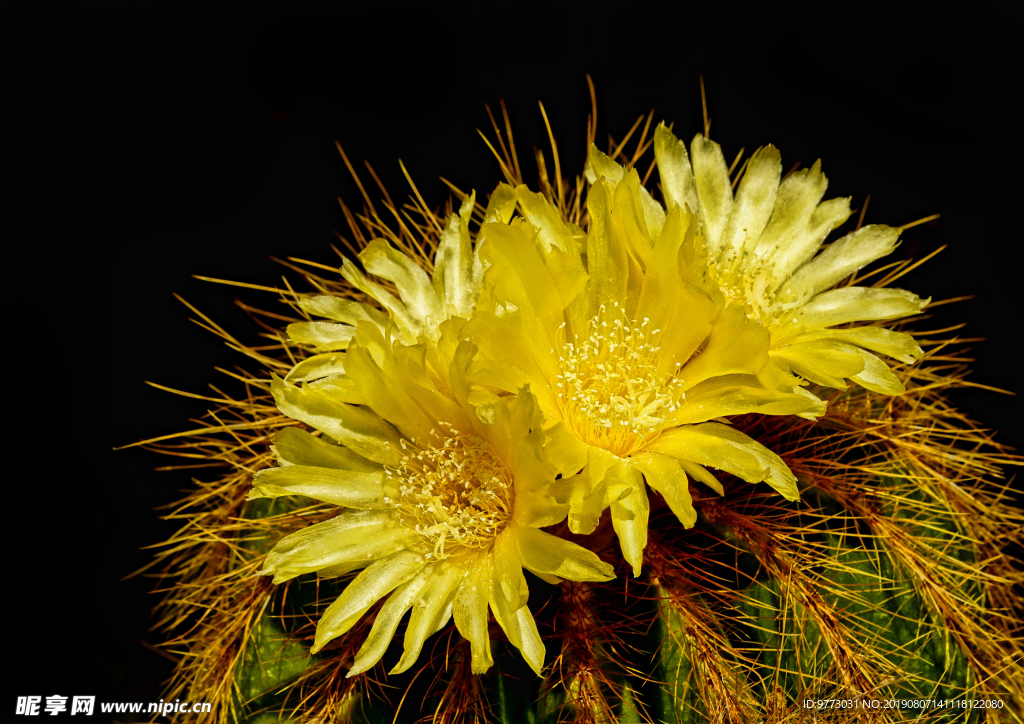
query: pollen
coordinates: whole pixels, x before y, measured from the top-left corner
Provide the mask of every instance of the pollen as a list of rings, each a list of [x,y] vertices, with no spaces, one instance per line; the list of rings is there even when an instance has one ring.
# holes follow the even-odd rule
[[[586,331],[562,342],[556,388],[564,419],[580,440],[623,457],[640,448],[659,433],[668,415],[677,409],[683,402],[682,380],[675,375],[682,363],[674,363],[671,373],[659,373],[661,349],[658,343],[662,330],[652,328],[649,319],[630,320],[616,303],[611,312],[602,304],[599,314],[590,320]]]
[[[398,468],[385,470],[394,495],[384,499],[396,509],[402,524],[420,535],[429,548],[427,557],[432,560],[442,560],[471,550],[488,548],[506,526],[513,512],[513,477],[487,442],[476,436],[460,434],[443,422],[440,430],[432,430],[436,443],[420,448],[413,444],[405,446],[408,453]]]

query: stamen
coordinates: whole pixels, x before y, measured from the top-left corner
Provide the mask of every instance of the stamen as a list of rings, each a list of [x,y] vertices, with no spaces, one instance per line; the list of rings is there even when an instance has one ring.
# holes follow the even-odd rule
[[[404,525],[420,534],[431,548],[427,559],[442,560],[469,550],[488,547],[505,527],[512,513],[513,478],[496,456],[492,447],[479,437],[462,435],[447,423],[439,423],[444,429],[430,431],[436,443],[405,456],[397,469],[385,469],[392,487],[398,491],[398,498],[384,498],[397,510]]]
[[[675,376],[681,366],[679,362],[673,364],[671,373],[659,373],[661,346],[657,344],[661,330],[649,331],[650,321],[647,317],[639,323],[626,317],[617,303],[611,313],[618,315],[606,320],[606,309],[602,304],[599,314],[590,321],[586,330],[578,331],[572,340],[563,339],[559,359],[561,374],[557,376],[556,393],[563,412],[563,418],[578,437],[586,442],[619,455],[628,455],[660,432],[668,414],[677,409],[682,398],[682,380]]]

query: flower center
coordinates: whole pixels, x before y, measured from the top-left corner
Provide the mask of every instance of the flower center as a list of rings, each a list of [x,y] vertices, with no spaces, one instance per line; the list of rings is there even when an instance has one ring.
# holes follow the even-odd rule
[[[606,309],[602,304],[600,313],[589,322],[586,336],[577,333],[572,341],[563,341],[559,361],[561,372],[557,377],[556,387],[565,422],[580,440],[623,457],[640,448],[660,431],[667,415],[679,407],[684,397],[681,380],[674,375],[681,365],[677,361],[671,373],[659,373],[660,349],[657,343],[662,330],[650,328],[649,318],[638,322],[624,316],[605,315]]]
[[[469,550],[487,548],[507,524],[512,512],[513,490],[512,476],[495,455],[493,448],[481,438],[458,434],[451,426],[442,423],[446,429],[440,436],[436,430],[432,432],[439,444],[415,450],[406,455],[398,468],[385,470],[393,489],[397,490],[395,497],[385,497],[385,502],[394,506],[405,526],[414,529],[432,549],[426,557],[436,560],[442,560]]]
[[[710,279],[718,285],[728,304],[742,307],[747,317],[767,327],[788,322],[789,313],[799,306],[799,302],[784,302],[775,298],[773,268],[750,254],[729,250],[718,260],[710,260],[706,271]]]

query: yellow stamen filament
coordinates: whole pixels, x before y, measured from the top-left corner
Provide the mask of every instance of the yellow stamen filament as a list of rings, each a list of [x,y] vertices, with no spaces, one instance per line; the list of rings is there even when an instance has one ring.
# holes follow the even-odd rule
[[[682,364],[677,362],[671,374],[658,373],[661,348],[656,344],[662,330],[650,328],[650,319],[629,320],[615,302],[611,315],[603,304],[599,314],[590,320],[586,332],[574,336],[572,341],[563,341],[559,358],[561,373],[557,375],[556,390],[565,421],[581,440],[621,456],[627,455],[658,434],[668,414],[678,409],[683,400],[682,381],[674,375]]]
[[[387,470],[391,488],[398,490],[395,497],[385,497],[385,501],[397,510],[403,524],[419,533],[431,549],[427,557],[434,560],[442,560],[469,550],[489,547],[506,526],[512,512],[513,483],[511,474],[497,458],[492,447],[481,438],[460,434],[443,422],[445,429],[440,436],[436,430],[432,431],[439,444],[418,449],[404,457],[400,468]]]

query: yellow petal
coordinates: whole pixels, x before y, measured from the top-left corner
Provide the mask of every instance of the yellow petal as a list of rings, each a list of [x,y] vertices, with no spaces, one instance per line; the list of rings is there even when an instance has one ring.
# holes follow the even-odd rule
[[[691,143],[691,158],[700,210],[700,217],[704,225],[705,239],[711,257],[715,259],[722,248],[723,235],[732,209],[733,199],[727,165],[719,145],[701,134],[697,134]]]
[[[791,174],[779,184],[771,217],[754,247],[755,256],[768,257],[775,265],[785,265],[795,258],[806,260],[806,248],[811,240],[807,234],[809,222],[827,188],[828,183],[818,160],[813,166]],[[823,235],[809,251],[812,256],[824,239]]]
[[[345,376],[341,375],[330,375],[305,383],[305,389],[318,393],[329,399],[353,405],[363,405],[365,401],[356,384]],[[301,380],[302,375],[296,380],[286,378],[286,382],[293,383]]]
[[[577,438],[563,422],[557,422],[545,431],[548,439],[545,449],[547,457],[550,462],[563,477],[577,473],[585,466],[588,454],[588,446]]]
[[[381,328],[387,327],[387,317],[378,310],[361,303],[333,295],[316,295],[311,297],[299,297],[299,303],[301,308],[309,314],[323,317],[355,326],[361,321],[368,321]]]
[[[751,251],[760,237],[771,216],[776,203],[776,195],[779,190],[779,181],[781,174],[781,155],[774,146],[768,145],[757,150],[749,159],[737,192],[722,242],[723,250]]]
[[[687,392],[685,399],[677,411],[667,419],[673,425],[698,423],[724,416],[753,413],[774,415],[805,414],[819,416],[825,413],[825,403],[800,388],[784,391],[767,389],[758,382],[757,378],[749,375],[729,375],[705,381]]]
[[[357,576],[346,588],[335,602],[325,611],[318,624],[312,653],[319,651],[326,643],[347,631],[369,607],[400,585],[406,582],[422,570],[426,564],[422,555],[411,551],[402,551],[376,562]]]
[[[726,309],[717,323],[711,330],[707,344],[699,354],[678,372],[683,381],[683,389],[688,390],[705,380],[719,376],[735,374],[755,374],[768,362],[769,334],[761,325],[747,318],[741,308],[733,306]]]
[[[353,450],[357,454],[367,459],[393,467],[401,465],[400,438],[394,428],[370,411],[330,399],[312,390],[302,390],[274,376],[271,388],[276,403],[280,411],[289,417],[306,423]]]
[[[688,478],[677,459],[665,455],[644,452],[632,456],[631,463],[642,472],[649,486],[661,494],[684,527],[691,528],[695,524],[697,517],[689,490]]]
[[[860,350],[852,345],[832,339],[818,339],[801,343],[788,345],[772,351],[772,359],[787,365],[795,373],[814,383],[845,390],[846,385],[844,380],[860,373],[864,368],[864,359]]]
[[[859,373],[850,377],[851,380],[872,391],[888,395],[901,395],[906,391],[904,386],[884,362],[868,352],[863,350],[858,350],[862,355],[864,362],[864,369]]]
[[[289,371],[284,379],[288,382],[293,384],[315,380],[327,377],[344,375],[345,370],[344,365],[345,354],[329,353],[313,356],[299,363]]]
[[[694,176],[685,144],[674,136],[664,123],[659,123],[654,135],[655,142],[654,147],[656,160],[667,207],[670,211],[674,206],[695,214],[698,212],[698,202]]]
[[[620,236],[613,233],[609,218],[614,197],[614,188],[606,180],[600,179],[591,188],[587,200],[591,221],[587,242],[587,271],[590,278],[588,288],[592,309],[596,311],[600,305],[617,300],[621,303],[626,300],[630,267],[625,247]]]
[[[253,480],[254,488],[247,499],[300,495],[345,507],[368,508],[380,505],[383,497],[383,472],[356,472],[331,468],[312,467],[301,465],[291,465],[284,467],[271,468],[258,471]]]
[[[853,287],[844,287],[819,294],[804,305],[798,321],[806,329],[829,327],[854,321],[895,319],[919,313],[931,300],[922,299],[915,294],[901,289]]]
[[[713,490],[720,496],[724,496],[724,488],[720,482],[709,472],[702,465],[685,460],[680,459],[678,462],[685,472],[695,479],[701,482]]]
[[[370,242],[359,254],[359,258],[365,270],[371,274],[393,282],[398,290],[402,302],[413,316],[423,324],[437,324],[444,319],[444,310],[429,278],[421,266],[409,257],[395,249],[381,238]]]
[[[425,566],[413,577],[398,587],[378,612],[367,638],[357,653],[353,664],[345,678],[349,678],[367,670],[377,663],[386,651],[394,635],[401,620],[409,609],[414,606],[420,594],[430,581],[436,570],[436,566]],[[320,642],[320,630],[327,613],[317,629],[317,642]],[[370,569],[360,575],[366,575]]]
[[[809,332],[786,339],[787,344],[798,344],[814,340],[827,338],[845,342],[896,358],[906,363],[913,363],[924,353],[911,335],[880,327],[866,326],[836,330],[832,329]]]
[[[405,633],[403,654],[399,662],[389,673],[396,674],[406,671],[416,662],[426,639],[440,628],[455,595],[456,589],[465,579],[465,572],[462,566],[450,565],[441,565],[431,578],[427,587],[422,590],[412,606],[412,613]]]
[[[334,468],[356,472],[369,473],[381,471],[380,465],[362,458],[343,446],[330,444],[297,427],[285,427],[274,436],[274,449],[279,459],[286,464],[311,466],[323,468]]]
[[[437,424],[437,418],[429,415],[416,404],[405,391],[402,376],[393,374],[386,374],[374,361],[367,350],[357,346],[348,351],[346,363],[347,375],[358,387],[368,407],[379,416],[392,424],[407,438],[414,441],[426,440]]]
[[[348,562],[359,562],[356,568],[368,565],[373,561],[393,554],[408,547],[415,539],[407,531],[398,527],[388,511],[350,511],[324,522],[300,530],[280,540],[266,558],[261,574],[274,574],[274,583],[280,583],[300,575]]]
[[[468,568],[467,577],[458,591],[453,603],[453,616],[457,629],[470,643],[472,655],[472,673],[483,673],[493,665],[488,628],[489,613],[488,606],[491,573],[489,556],[483,555]]]
[[[776,289],[798,268],[815,254],[831,231],[847,220],[851,214],[850,197],[827,200],[819,205],[811,214],[805,225],[792,231],[790,237],[783,237],[775,252],[768,255],[773,265],[771,289]],[[755,255],[761,253],[761,248],[755,248]]]
[[[605,178],[614,185],[621,181],[625,172],[623,167],[598,149],[595,144],[591,144],[588,150],[584,171],[588,183],[595,184],[599,178]]]
[[[515,189],[517,199],[527,220],[538,230],[538,238],[545,252],[556,249],[578,260],[580,256],[579,247],[574,236],[574,229],[562,219],[557,209],[548,202],[542,194],[530,191],[524,184]]]
[[[586,277],[581,264],[576,263],[575,270],[571,269],[572,261],[557,249],[544,252],[539,243],[539,233],[533,226],[518,224],[504,226],[491,224],[481,230],[481,259],[489,266],[485,276],[485,284],[495,300],[505,307],[512,305],[531,317],[536,315],[549,328],[557,327],[562,321],[564,308],[583,287]],[[551,265],[558,265],[558,278],[552,274]]]
[[[344,259],[341,272],[342,277],[352,285],[378,302],[387,310],[402,334],[402,340],[409,344],[416,343],[420,334],[423,330],[422,320],[418,318],[408,309],[406,305],[376,283],[371,281],[348,259]]]
[[[313,346],[315,352],[327,352],[347,349],[351,340],[355,333],[355,328],[349,325],[315,321],[288,324],[286,331],[289,339],[296,344]]]
[[[537,675],[541,677],[546,653],[545,647],[537,629],[536,622],[529,608],[525,605],[514,613],[515,625],[518,633],[517,637],[518,641],[517,645],[526,661]]]
[[[522,557],[517,542],[510,529],[506,530],[496,538],[490,554],[493,574],[491,599],[493,607],[495,600],[499,603],[504,611],[514,611],[526,604],[528,597],[527,583],[522,571]]]
[[[501,182],[490,196],[483,220],[483,224],[493,223],[508,224],[515,209],[516,197],[515,189],[507,184]]]
[[[522,565],[528,570],[577,581],[606,581],[614,578],[614,571],[611,565],[603,561],[594,553],[573,543],[535,528],[516,528],[514,532],[522,557]]]
[[[643,558],[643,551],[647,543],[647,531],[649,515],[649,501],[639,472],[628,465],[624,465],[618,468],[620,479],[629,484],[632,490],[610,506],[611,518],[624,558],[631,565],[635,578],[640,575]]]
[[[681,460],[722,469],[752,483],[766,482],[788,500],[799,500],[795,478],[786,465],[777,455],[739,431],[719,423],[709,422],[698,425],[689,425],[667,431],[647,447],[647,451],[668,455]]]
[[[472,241],[468,226],[475,202],[475,192],[471,192],[463,202],[460,212],[449,217],[439,240],[435,255],[433,284],[436,296],[443,300],[447,314],[469,318],[474,306],[482,269],[480,261],[474,258]]]
[[[804,295],[811,296],[825,290],[867,264],[892,252],[900,233],[900,229],[879,225],[870,225],[850,233],[836,241],[810,261],[798,269],[789,282],[783,286],[783,290],[797,297]]]

